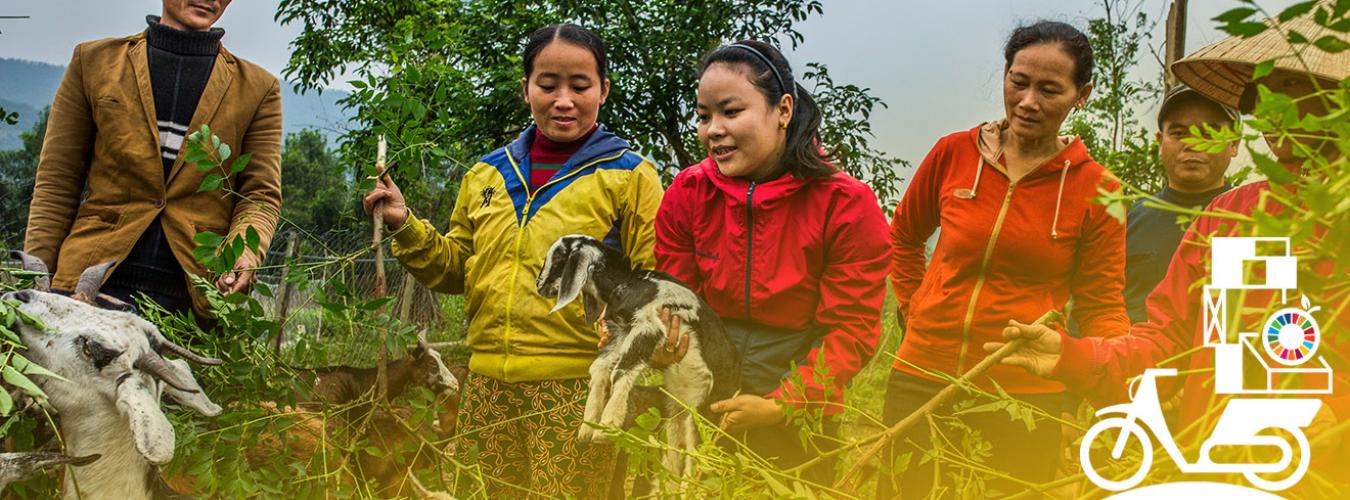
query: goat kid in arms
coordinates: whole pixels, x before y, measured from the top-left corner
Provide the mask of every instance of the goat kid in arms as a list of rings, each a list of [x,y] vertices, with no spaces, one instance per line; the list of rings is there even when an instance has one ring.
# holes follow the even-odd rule
[[[17,309],[39,319],[45,328],[19,323],[18,332],[31,360],[62,377],[39,377],[35,380],[59,415],[59,425],[68,453],[75,456],[101,455],[101,459],[65,475],[63,490],[65,498],[133,500],[174,494],[164,485],[156,466],[169,462],[174,454],[175,432],[159,405],[161,393],[205,416],[217,416],[222,409],[206,396],[183,360],[166,360],[161,354],[171,353],[199,364],[218,365],[222,361],[202,356],[171,342],[152,324],[130,312],[96,306],[125,307],[119,300],[98,293],[112,262],[84,270],[71,297],[49,292],[49,281],[40,279],[36,289],[7,293],[1,299],[20,302]],[[46,267],[39,260],[20,254],[25,270],[47,272]]]
[[[683,475],[691,469],[689,452],[698,445],[698,433],[691,413],[684,411],[685,406],[698,409],[705,417],[711,417],[710,402],[731,398],[740,386],[740,360],[718,316],[695,293],[666,273],[633,269],[625,255],[589,236],[568,234],[552,244],[536,283],[540,294],[557,300],[552,314],[581,297],[586,320],[592,323],[602,319],[613,341],[604,343],[590,369],[590,389],[578,438],[584,442],[603,442],[609,438],[595,425],[605,428],[620,428],[629,414],[631,393],[639,375],[651,365],[650,361],[657,348],[669,347],[667,324],[681,330],[681,337],[688,337],[688,353],[680,360],[662,368],[664,389],[676,400],[667,400],[666,414],[672,416],[666,425],[669,446],[663,463],[672,474]],[[664,310],[673,319],[663,322]]]

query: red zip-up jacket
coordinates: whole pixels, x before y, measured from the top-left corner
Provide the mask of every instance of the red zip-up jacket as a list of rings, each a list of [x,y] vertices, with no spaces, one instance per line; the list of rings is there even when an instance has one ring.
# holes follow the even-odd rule
[[[1220,217],[1203,216],[1197,219],[1186,233],[1172,258],[1166,276],[1147,298],[1147,321],[1134,324],[1127,335],[1110,338],[1073,338],[1062,335],[1062,355],[1051,376],[1099,407],[1128,401],[1127,380],[1168,359],[1193,351],[1172,365],[1190,376],[1159,378],[1159,395],[1164,401],[1184,386],[1179,422],[1188,423],[1184,438],[1204,438],[1215,420],[1202,418],[1208,410],[1221,408],[1222,401],[1214,397],[1213,354],[1210,349],[1194,350],[1204,345],[1203,316],[1203,284],[1209,283],[1210,238],[1214,236],[1254,236],[1238,233],[1238,225]],[[1342,373],[1346,354],[1335,341],[1350,325],[1350,313],[1330,307],[1315,315],[1321,325],[1323,345],[1317,352],[1326,358],[1335,372],[1333,394],[1323,399],[1341,422],[1350,419],[1350,387]],[[1272,190],[1267,182],[1262,181],[1236,188],[1216,198],[1206,211],[1251,215],[1256,211],[1263,192]],[[1248,311],[1239,321],[1245,331],[1255,331],[1266,315],[1282,307],[1279,295],[1272,290],[1244,290],[1246,302],[1230,305],[1230,310]],[[1350,459],[1350,431],[1340,437],[1339,465]],[[1312,270],[1323,276],[1331,276],[1334,271],[1330,262],[1318,262]],[[1293,293],[1288,296],[1292,306],[1299,302],[1299,294]]]
[[[923,369],[959,376],[984,358],[983,343],[1001,340],[1001,332],[1011,318],[1028,324],[1049,310],[1062,310],[1070,297],[1074,299],[1073,314],[1084,332],[1123,332],[1130,326],[1123,302],[1125,226],[1094,201],[1099,188],[1117,189],[1107,170],[1092,160],[1081,140],[1071,139],[1059,154],[1013,183],[1003,168],[999,132],[1005,122],[993,122],[940,139],[920,165],[893,217],[891,280],[907,330],[893,368],[924,377]],[[1062,392],[1063,386],[1010,366],[994,366],[976,384],[991,390],[990,378],[1011,394]],[[925,266],[925,243],[938,227],[942,228],[930,262]]]
[[[797,405],[842,401],[842,389],[873,355],[879,339],[887,262],[886,221],[871,188],[841,171],[824,178],[804,180],[788,175],[760,184],[722,175],[711,158],[680,172],[666,192],[655,222],[657,269],[675,276],[699,294],[724,320],[759,325],[771,335],[807,335],[806,330],[822,332],[803,359],[795,359],[804,385],[796,389],[788,378],[767,396]],[[747,363],[786,366],[788,360],[763,358],[781,356],[781,352],[737,345]],[[840,407],[828,404],[825,413],[838,413]]]

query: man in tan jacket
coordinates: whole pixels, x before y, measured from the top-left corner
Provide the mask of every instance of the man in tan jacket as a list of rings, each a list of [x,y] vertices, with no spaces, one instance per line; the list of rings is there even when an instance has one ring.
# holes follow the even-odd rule
[[[147,16],[147,31],[127,37],[92,41],[77,45],[51,108],[48,128],[39,163],[26,233],[25,252],[42,259],[53,272],[53,287],[70,291],[84,268],[113,260],[117,263],[102,290],[127,301],[142,293],[171,311],[195,310],[200,315],[210,316],[203,294],[190,286],[188,274],[207,277],[208,271],[193,258],[194,234],[207,231],[232,237],[253,228],[261,238],[259,249],[240,258],[234,271],[215,278],[221,292],[245,291],[276,226],[280,205],[281,102],[279,80],[265,70],[228,52],[219,42],[225,31],[212,27],[231,1],[227,0],[163,0],[163,16]],[[252,153],[251,162],[240,172],[226,178],[226,191],[197,192],[207,173],[184,161],[186,136],[205,125],[238,155]]]

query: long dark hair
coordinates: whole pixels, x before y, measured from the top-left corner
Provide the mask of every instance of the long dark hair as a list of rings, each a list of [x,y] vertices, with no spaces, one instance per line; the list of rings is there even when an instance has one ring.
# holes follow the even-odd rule
[[[780,51],[769,44],[753,40],[743,40],[714,50],[703,57],[700,63],[698,73],[701,77],[713,63],[742,64],[750,68],[750,80],[772,106],[777,106],[783,94],[792,95],[794,99],[794,110],[786,131],[786,142],[782,160],[787,172],[799,178],[826,177],[838,171],[830,162],[830,155],[821,149],[819,135],[822,117],[819,107],[809,92],[796,81],[787,60]]]
[[[556,40],[564,41],[586,49],[591,52],[596,61],[598,76],[601,84],[607,77],[608,63],[605,44],[599,36],[583,27],[570,23],[563,23],[546,26],[537,30],[530,35],[523,54],[524,75],[527,79],[531,76],[538,54],[548,45]]]
[[[1033,24],[1019,27],[1012,32],[1004,48],[1005,62],[1005,71],[1009,69],[1017,52],[1029,46],[1045,43],[1059,43],[1064,51],[1074,62],[1073,80],[1076,86],[1080,88],[1091,82],[1094,66],[1094,56],[1090,42],[1086,35],[1069,24],[1053,21],[1042,20]]]

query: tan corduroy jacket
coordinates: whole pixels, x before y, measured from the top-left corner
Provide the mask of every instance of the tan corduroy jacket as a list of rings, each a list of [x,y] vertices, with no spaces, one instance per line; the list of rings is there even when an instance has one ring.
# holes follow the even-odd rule
[[[231,235],[242,234],[250,224],[261,237],[260,251],[266,248],[274,232],[281,202],[280,171],[282,116],[279,80],[264,69],[221,49],[189,126],[189,134],[205,125],[238,155],[252,152],[250,164],[226,183],[242,196],[196,191],[207,173],[183,162],[186,145],[165,180],[148,65],[146,36],[142,33],[127,37],[93,41],[77,45],[53,103],[37,171],[25,242],[25,252],[42,259],[53,271],[53,287],[71,290],[84,268],[112,260],[123,262],[144,230],[162,213],[163,229],[176,258],[188,273],[204,276],[208,273],[192,256],[194,234],[205,231]],[[202,294],[190,286],[196,312],[208,314]]]

